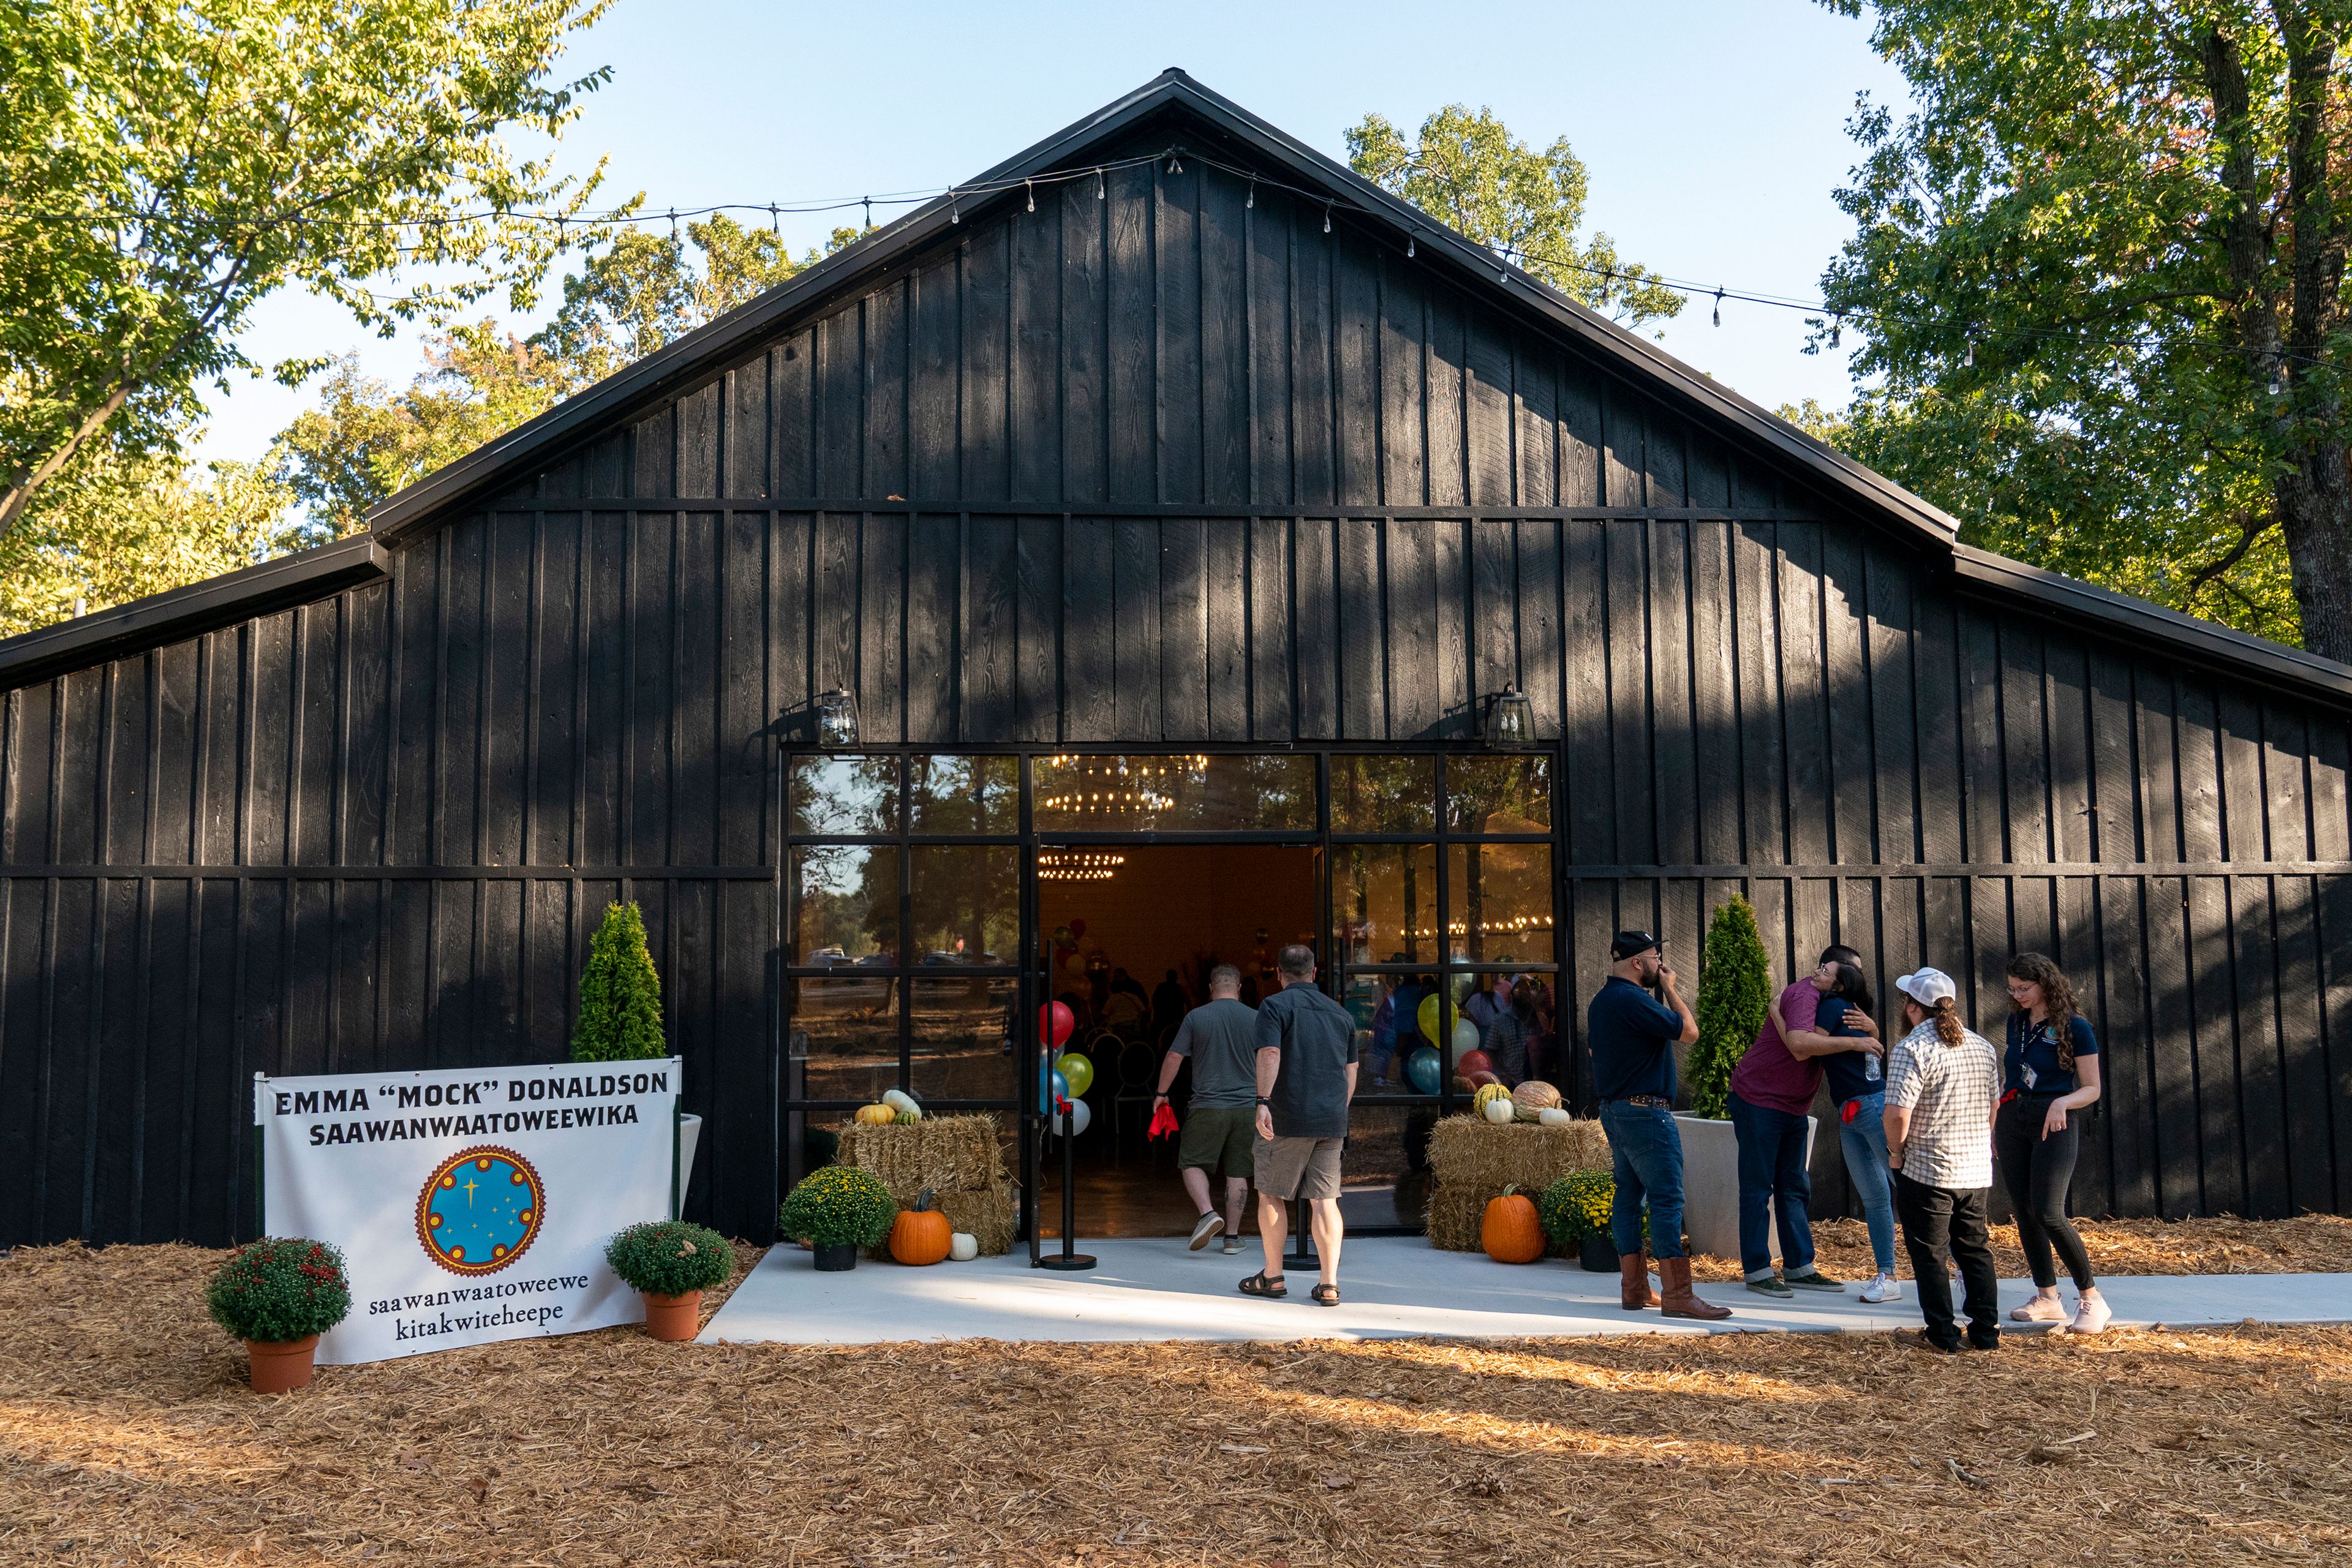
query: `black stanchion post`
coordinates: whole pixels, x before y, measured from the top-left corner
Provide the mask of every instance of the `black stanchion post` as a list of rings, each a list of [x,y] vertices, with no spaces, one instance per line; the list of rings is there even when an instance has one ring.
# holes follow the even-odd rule
[[[1059,1139],[1062,1148],[1062,1184],[1061,1253],[1038,1258],[1035,1266],[1060,1271],[1083,1271],[1095,1268],[1097,1260],[1093,1256],[1076,1253],[1074,1249],[1075,1213],[1074,1166],[1074,1117],[1066,1102],[1060,1113]]]

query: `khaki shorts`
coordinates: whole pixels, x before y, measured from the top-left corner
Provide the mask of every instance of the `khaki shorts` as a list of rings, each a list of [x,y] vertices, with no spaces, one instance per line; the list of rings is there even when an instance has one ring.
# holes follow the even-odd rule
[[[1256,1187],[1261,1194],[1281,1199],[1337,1200],[1341,1194],[1341,1138],[1279,1137],[1257,1140],[1255,1156]]]
[[[1192,1107],[1188,1112],[1179,1135],[1179,1169],[1194,1169],[1221,1173],[1228,1179],[1246,1181],[1253,1175],[1255,1142],[1255,1109],[1252,1107]]]

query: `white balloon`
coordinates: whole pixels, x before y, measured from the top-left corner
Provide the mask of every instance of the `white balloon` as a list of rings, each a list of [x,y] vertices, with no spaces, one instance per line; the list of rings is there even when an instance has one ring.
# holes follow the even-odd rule
[[[1449,1068],[1454,1067],[1462,1056],[1468,1051],[1479,1048],[1481,1037],[1477,1026],[1468,1019],[1461,1019],[1456,1022],[1451,1037],[1448,1062]]]
[[[1071,1100],[1068,1118],[1070,1135],[1082,1135],[1090,1125],[1091,1112],[1085,1100]],[[1056,1112],[1052,1121],[1052,1131],[1058,1135],[1063,1131],[1064,1117]]]

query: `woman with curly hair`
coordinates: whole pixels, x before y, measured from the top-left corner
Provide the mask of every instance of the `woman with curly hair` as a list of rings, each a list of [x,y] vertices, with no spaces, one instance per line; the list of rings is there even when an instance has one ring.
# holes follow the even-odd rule
[[[2096,1287],[2085,1249],[2065,1211],[2081,1139],[2081,1121],[2074,1115],[2101,1096],[2098,1040],[2081,1013],[2070,980],[2052,959],[2035,952],[2014,955],[2006,968],[2012,1011],[2008,1022],[2001,1099],[1995,1123],[1996,1156],[2038,1292],[2010,1314],[2017,1321],[2061,1322],[2069,1317],[2059,1300],[2053,1249],[2067,1267],[2078,1293],[2072,1331],[2093,1335],[2105,1328],[2113,1314]]]

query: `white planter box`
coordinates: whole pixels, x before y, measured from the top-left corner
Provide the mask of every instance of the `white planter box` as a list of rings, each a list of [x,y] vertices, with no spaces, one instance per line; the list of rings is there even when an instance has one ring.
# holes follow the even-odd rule
[[[1730,1121],[1706,1119],[1678,1111],[1674,1117],[1684,1150],[1685,1227],[1691,1247],[1698,1253],[1735,1261],[1740,1258],[1738,1223],[1738,1152],[1735,1131]],[[1809,1164],[1819,1119],[1808,1117],[1806,1153]],[[1775,1204],[1769,1249],[1776,1263],[1780,1258],[1777,1230],[1777,1207]]]

